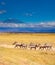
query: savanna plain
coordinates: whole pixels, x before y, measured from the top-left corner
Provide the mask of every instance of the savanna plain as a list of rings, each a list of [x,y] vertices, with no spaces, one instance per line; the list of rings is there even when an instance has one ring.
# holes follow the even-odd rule
[[[0,65],[55,65],[55,38],[55,33],[0,33],[0,61]],[[40,49],[36,50],[32,49],[33,50],[22,48],[13,48],[13,46],[12,43],[13,44],[15,41],[19,43],[24,43],[28,45],[29,44],[31,43],[29,42],[33,42],[35,44],[41,44],[42,45],[46,43],[50,45],[52,45],[52,46],[54,49],[54,50],[52,49],[42,50],[44,49],[38,50]],[[12,44],[12,46],[11,48],[6,47],[2,47],[1,45],[6,45],[9,46],[7,45],[11,46]]]

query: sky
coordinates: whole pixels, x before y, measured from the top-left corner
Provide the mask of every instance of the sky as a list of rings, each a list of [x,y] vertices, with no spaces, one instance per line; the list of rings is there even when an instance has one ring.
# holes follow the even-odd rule
[[[13,18],[18,19],[25,22],[38,22],[47,21],[45,22],[50,21],[55,21],[55,0],[0,0],[0,20],[4,20],[9,18]]]
[[[29,25],[31,27],[35,27],[36,26],[37,28],[37,25],[33,24],[30,24],[33,23],[38,23],[39,27],[40,26],[50,27],[48,26],[52,27],[53,26],[54,28],[55,24],[55,0],[0,0],[0,27],[6,27],[7,23],[6,21],[6,25],[4,22],[2,24],[2,21],[5,21],[5,20],[10,19],[16,19],[24,22],[24,23],[31,23],[26,26],[28,27]],[[18,27],[21,25],[17,24],[19,25],[15,24],[14,23],[16,23],[14,20],[13,23],[13,24],[12,23],[10,24],[9,23],[7,27],[11,27],[10,26],[12,27],[11,25],[13,25],[13,26],[14,27]],[[26,25],[27,24],[21,26],[22,28],[22,26],[25,27]]]

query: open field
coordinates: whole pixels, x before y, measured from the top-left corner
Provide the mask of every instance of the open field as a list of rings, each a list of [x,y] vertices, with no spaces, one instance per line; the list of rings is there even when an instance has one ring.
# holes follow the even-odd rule
[[[0,65],[55,65],[55,51],[51,50],[33,50],[18,48],[6,48],[0,47]],[[12,45],[13,42],[16,41],[20,43],[23,43],[21,42],[28,44],[31,42],[38,43],[36,44],[40,43],[43,44],[47,42],[48,43],[52,45],[54,48],[55,46],[55,34],[48,34],[50,33],[47,34],[43,34],[45,33],[41,34],[39,33],[35,34],[37,33],[33,34],[35,33],[31,34],[33,33],[27,33],[29,34],[23,33],[24,34],[20,33],[15,34],[13,33],[14,34],[7,33],[3,34],[5,33],[1,34],[0,32],[0,45],[3,44]]]
[[[30,42],[37,43],[37,44],[40,43],[42,44],[47,43],[53,45],[51,46],[55,46],[55,34],[43,33],[36,33],[38,34],[34,33],[33,34],[31,33],[26,33],[28,34],[24,33],[23,34],[21,33],[16,33],[18,34],[12,33],[14,34],[10,33],[0,33],[0,44],[11,44],[16,41],[20,43],[24,42],[22,43],[28,43],[29,45]]]
[[[0,65],[55,65],[55,52],[51,51],[44,51],[42,50],[43,51],[38,50],[40,51],[36,50],[38,51],[32,50],[23,49],[11,48],[12,49],[8,48],[0,48]]]

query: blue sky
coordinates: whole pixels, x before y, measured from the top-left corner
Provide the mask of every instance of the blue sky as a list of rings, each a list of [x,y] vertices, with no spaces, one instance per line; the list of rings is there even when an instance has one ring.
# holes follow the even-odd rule
[[[53,22],[51,21],[55,21],[55,0],[0,0],[0,20],[4,20],[8,18],[15,18],[25,22],[40,22],[45,21],[45,22],[49,21]],[[3,13],[1,12],[4,11]]]
[[[2,32],[9,30],[10,32],[10,30],[17,31],[19,30],[15,28],[17,28],[22,27],[20,28],[24,27],[26,29],[25,27],[28,27],[28,31],[31,31],[29,30],[33,31],[37,31],[38,28],[38,31],[42,31],[42,28],[45,33],[46,31],[49,32],[49,31],[52,32],[52,31],[55,32],[55,0],[0,0],[0,24],[0,31],[4,31]],[[18,23],[17,25],[16,21],[15,21],[8,23],[8,21],[6,21],[6,24],[5,21],[6,20],[8,19],[16,19],[25,23],[29,23],[27,24],[20,24]],[[5,27],[3,28],[1,28],[1,27]],[[8,29],[9,27],[11,28],[9,29]],[[6,29],[7,26],[8,28]],[[12,28],[14,29],[11,29]],[[31,28],[33,29],[30,29]]]

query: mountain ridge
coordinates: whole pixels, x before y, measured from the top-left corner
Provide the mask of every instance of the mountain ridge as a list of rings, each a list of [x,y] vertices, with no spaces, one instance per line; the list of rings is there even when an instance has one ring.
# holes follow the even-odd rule
[[[25,23],[17,19],[7,19],[1,22],[6,23]]]

